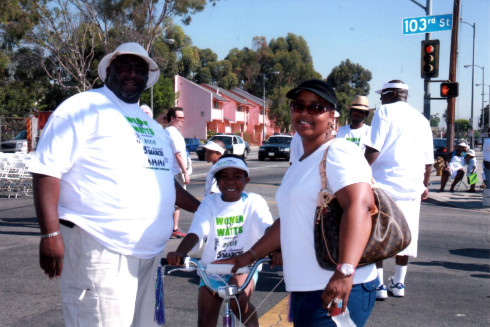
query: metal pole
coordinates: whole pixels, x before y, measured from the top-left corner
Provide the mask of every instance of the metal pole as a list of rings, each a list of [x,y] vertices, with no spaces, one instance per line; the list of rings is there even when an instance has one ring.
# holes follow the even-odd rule
[[[430,100],[431,96],[430,91],[430,78],[425,78],[424,81],[424,107],[423,112],[425,117],[430,121],[431,111],[431,107]],[[427,17],[428,16],[430,16],[432,11],[432,0],[427,0],[425,9]],[[431,38],[431,33],[425,33],[425,40],[430,40]]]
[[[472,67],[472,85],[471,104],[471,129],[473,130],[473,120],[474,102],[474,89],[473,91],[474,85],[474,77],[475,57],[475,45],[476,23],[474,23],[473,26],[473,48]],[[471,141],[471,148],[475,147],[474,146],[474,136],[472,136]]]
[[[263,129],[262,142],[266,141],[265,140],[265,133],[266,115],[266,105],[265,88],[265,74],[262,74],[263,80]]]

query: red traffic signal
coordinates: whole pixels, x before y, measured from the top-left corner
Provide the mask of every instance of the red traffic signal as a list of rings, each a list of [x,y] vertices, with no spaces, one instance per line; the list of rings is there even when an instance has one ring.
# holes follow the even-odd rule
[[[420,44],[422,45],[421,50],[421,78],[427,78],[438,77],[439,63],[439,48],[440,44],[439,40],[425,40]]]
[[[440,84],[440,96],[444,98],[455,97],[459,96],[459,84],[456,82],[445,82]]]

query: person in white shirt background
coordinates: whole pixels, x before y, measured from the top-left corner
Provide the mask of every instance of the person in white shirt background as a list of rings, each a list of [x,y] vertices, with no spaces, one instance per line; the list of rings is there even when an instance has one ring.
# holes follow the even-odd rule
[[[364,141],[370,134],[370,126],[364,123],[364,120],[370,115],[370,110],[367,97],[358,95],[354,97],[354,98],[349,109],[349,115],[351,123],[347,125],[343,126],[338,129],[336,137],[339,138],[344,138],[354,143],[359,146],[362,151],[366,150],[365,149]]]
[[[205,153],[205,161],[211,163],[214,165],[221,157],[225,151],[225,144],[220,140],[215,140],[213,141],[209,141],[204,145]],[[214,193],[220,193],[218,186],[211,167],[207,174],[205,185],[205,196]]]
[[[173,169],[175,180],[185,188],[190,182],[190,178],[186,145],[185,140],[179,129],[183,126],[185,118],[183,108],[177,107],[168,109],[166,116],[166,119],[169,124],[165,130],[167,131],[172,141],[171,145],[174,152],[175,158]],[[174,224],[173,231],[171,238],[180,238],[185,237],[185,233],[181,230],[179,226],[180,208],[176,205],[173,217]]]
[[[405,292],[405,280],[409,256],[416,258],[419,228],[419,220],[421,200],[425,200],[428,196],[429,191],[428,187],[432,165],[434,163],[432,133],[429,122],[421,113],[407,103],[408,91],[408,85],[398,79],[383,84],[382,90],[375,91],[380,95],[382,105],[376,112],[371,123],[371,133],[365,144],[366,146],[365,157],[371,166],[374,180],[378,183],[385,192],[389,194],[402,211],[406,219],[410,229],[412,239],[410,245],[396,256],[396,267],[394,276],[389,279],[388,289],[394,296],[403,297]],[[377,299],[385,299],[389,296],[383,281],[383,262],[377,262],[379,286],[376,293]]]

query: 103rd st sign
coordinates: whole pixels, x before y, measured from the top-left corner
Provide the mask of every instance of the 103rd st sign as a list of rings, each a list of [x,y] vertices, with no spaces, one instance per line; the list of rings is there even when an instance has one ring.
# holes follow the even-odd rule
[[[404,35],[408,34],[427,33],[441,31],[452,30],[452,14],[446,14],[444,15],[426,16],[420,17],[408,18],[404,18],[402,25]]]

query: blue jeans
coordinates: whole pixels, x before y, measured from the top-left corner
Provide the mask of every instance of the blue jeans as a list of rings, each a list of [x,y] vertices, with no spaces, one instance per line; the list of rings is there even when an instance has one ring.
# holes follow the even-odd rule
[[[490,169],[483,168],[483,170],[485,177],[486,181],[485,184],[486,182],[486,187],[484,188],[489,189],[490,189]]]
[[[291,309],[293,317],[294,327],[326,327],[328,326],[336,327],[335,322],[327,315],[327,311],[322,306],[321,294],[324,291],[322,290],[307,292],[291,292]],[[365,283],[354,285],[349,296],[348,304],[348,308],[350,312],[350,316],[356,325],[360,327],[365,325],[374,306],[376,299],[376,280]]]

